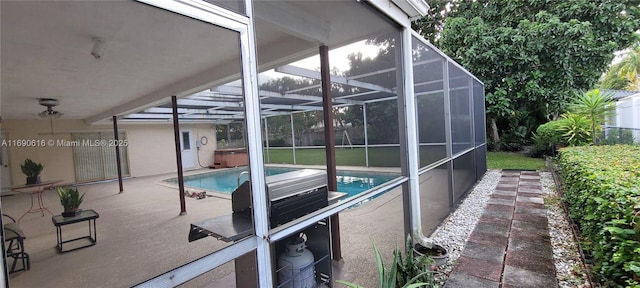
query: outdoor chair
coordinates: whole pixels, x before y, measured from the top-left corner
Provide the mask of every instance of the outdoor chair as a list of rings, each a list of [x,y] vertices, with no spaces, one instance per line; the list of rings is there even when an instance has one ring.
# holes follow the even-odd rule
[[[13,262],[8,273],[12,273],[20,271],[26,271],[30,269],[30,262],[29,255],[25,252],[24,243],[25,236],[21,228],[14,218],[6,214],[2,214],[4,226],[4,239],[7,259],[13,258]],[[21,261],[21,266],[16,265]],[[6,220],[6,218],[10,219],[11,221]]]

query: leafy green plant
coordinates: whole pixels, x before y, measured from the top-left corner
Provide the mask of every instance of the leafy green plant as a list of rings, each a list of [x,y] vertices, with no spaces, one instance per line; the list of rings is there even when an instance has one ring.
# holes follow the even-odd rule
[[[590,139],[591,133],[589,128],[590,124],[589,120],[585,117],[581,115],[572,113],[567,113],[562,115],[562,119],[558,125],[558,130],[562,132],[562,140],[566,145],[571,146],[575,146],[584,145],[590,143]]]
[[[63,207],[65,212],[71,212],[75,211],[79,207],[82,202],[86,192],[81,195],[80,194],[77,188],[65,187],[57,187],[57,193],[59,197],[60,202]]]
[[[43,171],[44,165],[37,163],[33,161],[29,158],[25,159],[24,164],[21,164],[21,169],[24,174],[28,177],[37,177]]]
[[[570,111],[579,115],[585,116],[589,122],[591,129],[592,143],[596,145],[597,136],[601,130],[607,116],[615,115],[615,105],[610,105],[612,102],[611,94],[602,92],[598,89],[595,89],[576,95],[577,96],[569,106]]]
[[[383,262],[382,257],[374,242],[372,241],[376,259],[376,265],[378,273],[379,284],[378,288],[392,288],[397,287],[398,265],[399,258],[400,252],[397,246],[394,252],[394,257],[393,262],[390,268],[385,268]],[[418,275],[406,282],[402,288],[415,288],[419,287],[428,286],[428,283],[414,283],[423,275]],[[342,284],[354,288],[365,288],[357,284],[341,280],[336,280],[336,283]],[[427,271],[424,273],[431,273],[431,271]]]
[[[564,189],[564,197],[569,204],[570,215],[579,225],[585,249],[590,253],[594,261],[595,276],[605,287],[640,287],[640,227],[639,223],[640,205],[640,147],[627,145],[616,145],[612,146],[591,146],[563,148],[557,162]]]
[[[412,237],[408,234],[405,245],[406,257],[404,260],[399,250],[397,248],[394,252],[397,256],[398,259],[397,264],[397,274],[396,281],[397,287],[403,287],[409,283],[416,282],[425,283],[427,287],[433,287],[433,272],[430,270],[435,261],[427,255],[419,255],[414,253]]]
[[[554,120],[541,125],[537,128],[535,133],[533,133],[532,140],[534,144],[534,150],[532,153],[534,157],[539,157],[545,155],[555,155],[556,147],[562,147],[567,145],[563,139],[562,132],[560,129],[561,120]]]
[[[552,155],[558,147],[585,145],[591,143],[591,132],[590,123],[587,118],[581,115],[573,113],[567,113],[557,120],[548,122],[538,127],[532,139],[535,145],[535,149],[534,154]]]

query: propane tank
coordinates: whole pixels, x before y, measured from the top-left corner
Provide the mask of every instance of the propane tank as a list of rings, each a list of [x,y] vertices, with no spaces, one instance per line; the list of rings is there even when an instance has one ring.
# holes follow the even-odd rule
[[[314,256],[310,250],[306,249],[305,235],[301,233],[300,235],[288,241],[285,246],[285,251],[278,259],[278,281],[282,288],[312,288],[316,285],[315,278]]]

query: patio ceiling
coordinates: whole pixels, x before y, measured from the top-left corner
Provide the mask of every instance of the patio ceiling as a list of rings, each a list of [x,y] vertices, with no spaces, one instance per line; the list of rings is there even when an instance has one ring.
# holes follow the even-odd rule
[[[243,116],[240,87],[229,85],[241,77],[237,33],[136,2],[90,1],[1,1],[1,100],[0,115],[5,119],[33,119],[37,113],[45,109],[37,103],[37,98],[55,98],[60,100],[60,106],[53,108],[64,113],[63,119],[83,119],[89,124],[106,123],[113,114],[133,120],[141,116],[148,121],[165,120],[170,95],[178,95],[181,117],[186,120],[211,122],[233,120]],[[301,71],[286,64],[317,54],[319,44],[337,47],[388,31],[389,24],[362,11],[362,4],[355,1],[336,1],[328,5],[322,1],[257,1],[255,9],[260,72],[278,67],[281,72],[315,78],[320,74],[313,71]],[[309,91],[288,91],[284,93],[261,91],[263,116],[320,109],[321,101],[318,95],[309,92],[317,87],[310,87]],[[334,77],[334,81],[350,87],[360,87],[362,94],[336,97],[335,105],[359,104],[374,98],[387,97],[392,94],[393,87],[376,87],[354,78]],[[104,55],[98,60],[90,55],[95,39],[104,41]]]

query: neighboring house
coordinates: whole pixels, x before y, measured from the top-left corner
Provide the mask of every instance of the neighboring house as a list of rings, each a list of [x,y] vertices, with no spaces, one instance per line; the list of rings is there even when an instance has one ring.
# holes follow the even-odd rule
[[[611,142],[617,143],[613,138],[624,141],[625,137],[628,141],[632,135],[635,142],[640,142],[640,91],[607,90],[603,90],[603,92],[611,93],[614,100],[616,108],[614,116],[608,118],[605,125],[606,138],[612,140]]]

